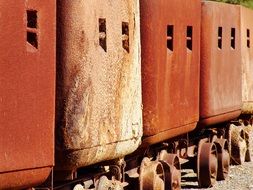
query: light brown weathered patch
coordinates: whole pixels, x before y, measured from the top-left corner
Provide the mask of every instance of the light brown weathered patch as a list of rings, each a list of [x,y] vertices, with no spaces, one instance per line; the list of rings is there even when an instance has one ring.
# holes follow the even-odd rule
[[[253,17],[253,11],[247,8],[243,7],[242,6],[240,10],[241,18],[241,50],[242,70],[242,95],[243,105],[242,112],[245,114],[252,114],[253,112],[253,77],[252,73],[253,67],[253,49],[252,47],[253,43],[252,39],[253,31],[252,21]],[[248,44],[248,39],[250,43],[248,48],[247,42]]]
[[[57,140],[56,145],[58,158],[56,165],[66,169],[73,169],[106,160],[121,157],[132,152],[138,147],[142,133],[141,96],[140,61],[139,6],[137,0],[124,0],[120,1],[114,0],[71,0],[73,1],[63,0],[59,2],[58,12],[61,16],[58,26],[61,36],[58,41],[61,45],[58,54],[58,72],[61,72],[58,83],[58,105],[65,104],[62,108],[57,110]],[[129,54],[124,48],[122,44],[123,37],[122,30],[122,25],[123,21],[129,23]],[[100,39],[106,40],[106,46],[101,46]],[[105,25],[102,29],[98,29],[101,22]]]

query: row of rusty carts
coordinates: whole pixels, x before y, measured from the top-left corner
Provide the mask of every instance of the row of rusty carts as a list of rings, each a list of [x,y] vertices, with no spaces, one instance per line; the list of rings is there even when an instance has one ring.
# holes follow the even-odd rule
[[[217,180],[225,180],[228,175],[230,164],[242,164],[253,159],[253,128],[252,124],[253,100],[253,10],[241,6],[210,1],[190,0],[42,0],[1,0],[0,7],[0,189],[22,189],[95,190],[181,190],[181,168],[192,168],[197,174],[199,187],[212,187]]]

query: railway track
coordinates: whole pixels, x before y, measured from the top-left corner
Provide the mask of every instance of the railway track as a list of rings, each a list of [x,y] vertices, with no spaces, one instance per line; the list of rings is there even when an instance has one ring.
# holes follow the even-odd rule
[[[230,167],[230,171],[229,175],[227,179],[223,181],[218,181],[212,188],[208,188],[208,190],[253,190],[253,162],[245,162],[244,164]],[[182,173],[182,190],[200,190],[199,186],[198,188],[197,175],[190,169],[184,169]],[[205,190],[202,187],[201,190]]]

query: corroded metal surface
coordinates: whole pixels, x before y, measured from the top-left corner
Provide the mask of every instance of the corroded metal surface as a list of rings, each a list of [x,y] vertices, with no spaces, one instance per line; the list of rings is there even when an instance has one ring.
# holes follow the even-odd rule
[[[110,1],[104,0],[60,0],[58,4],[58,44],[57,79],[57,110],[56,149],[57,169],[61,169],[70,170],[96,163],[105,160],[121,157],[134,151],[140,144],[142,133],[141,94],[140,57],[139,7],[137,0],[127,0],[123,1],[111,0]]]
[[[231,163],[234,164],[239,165],[244,163],[245,161],[247,149],[247,144],[245,140],[245,133],[243,129],[243,126],[238,126],[231,124],[230,126],[229,137],[229,141],[231,148],[230,154],[231,158]]]
[[[36,185],[46,179],[54,162],[54,111],[55,107],[54,103],[55,95],[55,13],[56,6],[54,0],[39,1],[35,0],[17,0],[13,1],[5,0],[0,1],[0,37],[1,41],[0,46],[0,189],[7,188],[24,187],[30,184]],[[39,170],[35,168],[47,168]]]
[[[246,8],[241,6],[241,49],[242,69],[242,96],[243,104],[242,113],[251,114],[253,113],[253,77],[252,73],[253,69],[253,10]]]
[[[191,0],[187,4],[182,0],[170,0],[166,1],[158,0],[146,0],[141,2],[141,32],[142,54],[142,77],[144,129],[144,134],[147,138],[143,139],[147,143],[156,143],[164,140],[190,131],[194,129],[199,116],[199,74],[200,18],[201,4],[199,0]]]
[[[158,157],[158,161],[159,159],[162,164],[164,169],[165,177],[165,190],[180,190],[181,188],[181,166],[179,161],[179,157],[175,154],[171,154],[166,151],[167,150],[163,150],[159,153]]]
[[[36,186],[44,181],[49,175],[52,169],[52,167],[45,167],[41,168],[37,168],[24,170],[8,172],[6,173],[0,173],[0,188],[1,190],[6,189],[6,190],[23,189]]]
[[[215,142],[217,150],[218,158],[218,167],[217,176],[217,180],[225,180],[228,175],[229,171],[230,159],[229,147],[228,142],[226,139],[224,139],[218,138],[220,139],[216,139]]]
[[[241,62],[240,55],[241,57],[240,32],[240,7],[228,4],[205,1],[202,4],[202,18],[201,51],[201,78],[200,101],[200,114],[201,122],[207,125],[225,121],[239,116],[242,104],[241,85]]]
[[[207,142],[203,139],[201,140],[200,141],[198,147],[197,164],[197,168],[198,182],[200,187],[209,187],[213,186],[216,181],[218,168],[218,162],[216,145],[212,142]]]
[[[196,123],[191,123],[193,124],[184,125],[177,128],[173,128],[169,130],[161,132],[151,136],[143,138],[143,140],[141,146],[144,148],[150,145],[155,144],[164,140],[166,140],[171,137],[174,137],[181,134],[186,133],[184,132],[187,128],[188,130],[193,129],[196,127]]]
[[[104,176],[102,176],[98,181],[96,185],[96,190],[103,190],[107,189],[120,190],[124,190],[123,186],[120,181],[114,180],[116,179],[108,180],[108,178]]]
[[[152,161],[148,158],[145,157],[142,161],[140,168],[139,183],[139,189],[142,190],[165,190],[165,175],[163,165],[158,161]]]

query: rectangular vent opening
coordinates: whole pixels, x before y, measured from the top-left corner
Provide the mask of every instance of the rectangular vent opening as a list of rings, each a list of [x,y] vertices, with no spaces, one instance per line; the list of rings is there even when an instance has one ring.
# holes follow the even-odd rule
[[[235,28],[231,28],[231,48],[234,49],[235,49],[235,40],[236,32]]]
[[[35,10],[28,10],[26,11],[27,15],[27,29],[26,27],[27,33],[27,38],[28,46],[29,44],[32,49],[32,47],[38,49],[38,18],[37,11]]]
[[[32,28],[37,28],[37,11],[35,10],[27,10],[27,27]]]
[[[27,35],[27,42],[33,46],[33,47],[38,48],[38,43],[37,34],[32,32],[29,32],[28,30]]]
[[[128,22],[122,22],[122,46],[129,54],[129,26]]]
[[[247,29],[247,47],[250,48],[250,31],[251,30]]]
[[[173,51],[174,47],[173,48],[174,34],[174,26],[172,25],[167,25],[167,48],[171,51]]]
[[[106,36],[106,19],[104,18],[99,18],[99,45],[103,48],[105,52],[107,51]]]
[[[222,32],[222,27],[218,27],[218,48],[221,49],[222,49],[222,35],[223,37]]]
[[[193,36],[192,31],[192,26],[187,26],[187,48],[192,51],[192,34]]]

